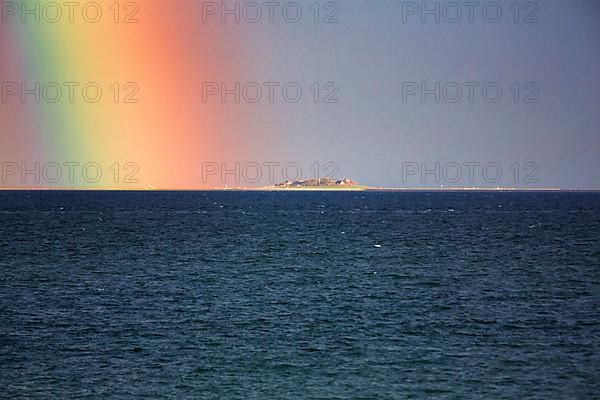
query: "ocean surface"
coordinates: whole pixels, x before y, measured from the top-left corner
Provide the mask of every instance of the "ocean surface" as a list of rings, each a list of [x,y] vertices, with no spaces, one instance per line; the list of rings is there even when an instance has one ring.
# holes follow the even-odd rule
[[[600,399],[600,193],[455,193],[297,192],[0,192],[0,398],[7,399],[464,399]]]

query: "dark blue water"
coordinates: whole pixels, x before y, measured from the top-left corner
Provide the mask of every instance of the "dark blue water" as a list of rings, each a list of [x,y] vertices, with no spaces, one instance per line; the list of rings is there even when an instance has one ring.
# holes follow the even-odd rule
[[[591,399],[600,397],[600,195],[567,193],[184,193],[0,192],[0,398],[63,399],[151,398],[192,399],[332,399],[477,398]]]

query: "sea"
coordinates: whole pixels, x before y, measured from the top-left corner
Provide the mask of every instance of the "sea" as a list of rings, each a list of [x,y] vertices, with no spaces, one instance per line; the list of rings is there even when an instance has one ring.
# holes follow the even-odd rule
[[[0,399],[600,399],[600,193],[547,192],[137,192],[19,191],[0,193]]]

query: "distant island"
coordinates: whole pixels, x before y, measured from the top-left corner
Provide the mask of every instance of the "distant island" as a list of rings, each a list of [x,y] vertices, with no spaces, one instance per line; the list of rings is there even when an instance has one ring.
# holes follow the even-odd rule
[[[280,189],[345,189],[363,189],[364,187],[354,180],[348,179],[337,180],[330,178],[313,178],[315,179],[295,180],[290,180],[273,185],[275,188]]]

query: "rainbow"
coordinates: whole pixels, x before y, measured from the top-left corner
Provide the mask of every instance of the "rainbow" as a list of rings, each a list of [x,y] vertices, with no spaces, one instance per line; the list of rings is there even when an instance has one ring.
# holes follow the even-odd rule
[[[102,176],[97,182],[97,171],[89,170],[87,176],[77,172],[69,182],[61,181],[61,186],[76,187],[158,188],[165,189],[202,188],[200,163],[238,157],[244,146],[244,135],[233,132],[235,128],[228,120],[229,110],[216,104],[202,104],[202,82],[234,79],[247,64],[237,55],[242,44],[241,36],[226,27],[201,23],[201,4],[192,0],[165,2],[150,0],[117,3],[107,0],[95,2],[101,7],[101,18],[94,7],[82,10],[89,1],[70,11],[63,6],[58,11],[51,1],[27,2],[27,13],[13,6],[22,2],[2,2],[3,21],[0,27],[0,74],[3,86],[3,99],[0,112],[0,161],[30,168],[34,165],[77,163],[82,167],[91,163],[101,167]],[[5,179],[1,186],[47,186],[47,182],[10,181]],[[235,116],[243,119],[249,111],[239,106]]]

